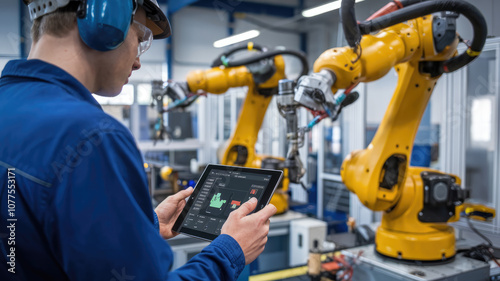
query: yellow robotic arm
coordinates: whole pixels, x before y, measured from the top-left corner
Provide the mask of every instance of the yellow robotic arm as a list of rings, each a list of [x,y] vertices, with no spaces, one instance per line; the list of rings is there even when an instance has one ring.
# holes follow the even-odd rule
[[[486,38],[486,23],[480,12],[472,5],[463,1],[442,0],[430,1],[417,0],[395,1],[403,8],[396,11],[383,9],[368,21],[358,24],[354,16],[354,0],[342,0],[342,20],[349,46],[327,50],[315,61],[313,74],[300,79],[296,88],[295,100],[314,111],[326,111],[330,117],[335,118],[343,105],[342,101],[348,97],[352,88],[359,83],[377,80],[385,75],[394,67],[399,77],[396,89],[384,117],[374,138],[366,149],[352,152],[342,164],[341,175],[344,183],[351,192],[355,193],[364,205],[374,211],[383,211],[382,222],[376,233],[376,251],[382,255],[402,260],[439,261],[451,259],[455,254],[455,242],[454,229],[445,223],[458,220],[467,193],[460,186],[460,180],[457,176],[426,168],[410,167],[410,157],[416,132],[437,80],[442,73],[451,72],[465,65],[479,55]],[[455,30],[457,13],[463,14],[472,22],[474,29],[474,39],[466,53],[457,55],[456,48],[460,39]],[[450,11],[440,17],[431,13]],[[339,89],[348,89],[344,92],[335,94]]]
[[[247,86],[248,90],[236,127],[233,132],[229,143],[222,160],[222,164],[227,165],[239,165],[249,167],[261,167],[262,157],[255,155],[255,145],[257,141],[257,136],[263,121],[264,117],[273,95],[276,92],[279,80],[285,77],[284,70],[285,66],[282,56],[277,56],[273,58],[274,74],[263,83],[257,84],[254,80],[255,73],[252,73],[252,69],[246,66],[230,67],[226,68],[216,67],[208,70],[196,71],[190,72],[187,77],[187,83],[190,91],[194,92],[203,91],[215,94],[221,94],[226,92],[229,88]]]
[[[190,101],[191,96],[197,97],[195,93],[206,92],[214,94],[223,94],[230,88],[247,86],[248,90],[236,126],[231,136],[220,164],[255,168],[268,167],[284,169],[285,175],[284,179],[271,201],[278,209],[277,214],[282,213],[288,210],[288,169],[294,167],[286,167],[284,159],[256,154],[255,147],[257,140],[258,133],[261,127],[268,107],[274,95],[278,94],[278,84],[280,80],[285,78],[285,64],[282,55],[293,55],[301,60],[303,67],[302,74],[307,74],[308,70],[307,60],[301,53],[289,50],[282,50],[268,51],[259,46],[248,45],[249,47],[237,47],[226,52],[219,57],[214,62],[211,69],[193,71],[188,74],[185,83],[170,83],[164,92],[176,101]],[[257,49],[249,58],[238,61],[228,59],[229,56],[239,51]]]

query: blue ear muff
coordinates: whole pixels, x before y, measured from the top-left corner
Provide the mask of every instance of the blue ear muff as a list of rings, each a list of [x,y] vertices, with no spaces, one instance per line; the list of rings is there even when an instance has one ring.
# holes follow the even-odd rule
[[[122,44],[126,37],[131,23],[134,10],[133,1],[129,0],[85,0],[79,10],[79,15],[77,20],[80,36],[85,43],[90,47],[99,51],[109,51],[114,49]]]

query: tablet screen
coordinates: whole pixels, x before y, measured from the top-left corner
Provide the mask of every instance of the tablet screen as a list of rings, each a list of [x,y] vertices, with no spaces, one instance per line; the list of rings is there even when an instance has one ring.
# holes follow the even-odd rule
[[[221,233],[221,229],[229,214],[251,198],[254,197],[259,201],[255,212],[266,206],[280,181],[282,175],[281,171],[237,167],[217,165],[209,165],[203,173],[185,207],[174,226],[174,231],[183,233],[209,240],[213,240]]]

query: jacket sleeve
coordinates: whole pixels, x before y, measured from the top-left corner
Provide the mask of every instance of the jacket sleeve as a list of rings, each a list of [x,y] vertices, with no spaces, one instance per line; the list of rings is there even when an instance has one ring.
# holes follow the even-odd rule
[[[130,134],[115,132],[101,132],[82,140],[73,147],[66,148],[67,154],[58,158],[58,165],[67,165],[66,172],[54,186],[55,190],[49,207],[44,215],[43,228],[55,258],[70,280],[235,280],[243,268],[245,262],[243,254],[237,242],[225,234],[215,240],[201,253],[180,269],[169,273],[173,257],[170,247],[160,235],[155,225],[155,216],[148,191],[147,182],[141,157]]]
[[[196,280],[236,280],[243,269],[245,264],[245,257],[238,243],[231,236],[223,234],[217,238],[199,254],[194,257],[187,263],[185,265],[170,273],[168,280],[181,280],[185,281]]]

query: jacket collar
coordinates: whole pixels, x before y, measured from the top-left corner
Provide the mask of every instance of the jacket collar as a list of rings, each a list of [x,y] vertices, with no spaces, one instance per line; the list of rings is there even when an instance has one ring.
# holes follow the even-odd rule
[[[3,70],[0,82],[0,86],[7,82],[5,78],[9,77],[34,79],[43,81],[60,86],[64,89],[71,95],[81,100],[83,100],[101,109],[102,109],[100,105],[91,94],[89,90],[84,87],[78,80],[62,69],[52,64],[36,59],[25,60],[27,59],[23,59],[19,60],[15,60],[9,61]]]

